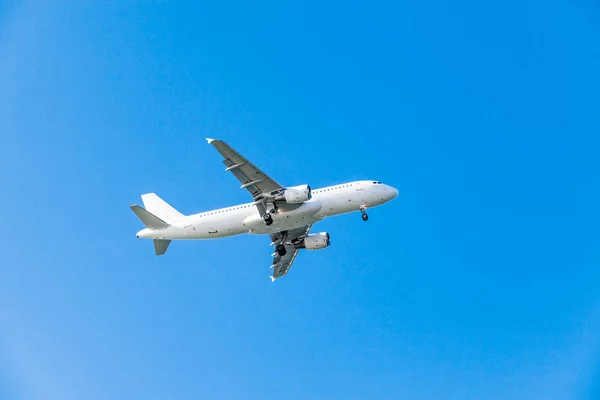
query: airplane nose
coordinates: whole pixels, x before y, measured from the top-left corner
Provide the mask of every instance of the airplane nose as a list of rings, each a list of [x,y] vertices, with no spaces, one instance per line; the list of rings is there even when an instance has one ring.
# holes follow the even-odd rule
[[[397,189],[390,186],[389,185],[390,197],[391,195],[390,200],[391,200],[395,199],[398,195],[399,193]]]

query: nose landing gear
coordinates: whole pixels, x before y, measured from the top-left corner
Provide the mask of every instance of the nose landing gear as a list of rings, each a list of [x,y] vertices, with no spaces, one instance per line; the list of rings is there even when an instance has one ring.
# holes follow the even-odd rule
[[[366,212],[366,206],[362,206],[360,209],[361,213],[362,213],[362,217],[363,221],[368,221],[369,218]]]

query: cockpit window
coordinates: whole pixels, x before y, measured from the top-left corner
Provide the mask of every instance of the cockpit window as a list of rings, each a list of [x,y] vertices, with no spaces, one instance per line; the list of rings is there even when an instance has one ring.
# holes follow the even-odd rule
[[[373,181],[373,184],[382,184],[382,182],[378,181]]]

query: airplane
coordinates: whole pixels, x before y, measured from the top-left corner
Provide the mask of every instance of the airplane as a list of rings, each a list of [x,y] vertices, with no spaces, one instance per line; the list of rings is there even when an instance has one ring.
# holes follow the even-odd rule
[[[135,205],[129,206],[146,227],[136,233],[138,238],[153,239],[156,255],[164,255],[172,240],[196,240],[222,238],[243,234],[268,234],[275,249],[272,255],[272,282],[287,274],[301,249],[316,250],[327,248],[330,244],[330,236],[328,232],[309,233],[313,225],[327,217],[357,211],[361,211],[363,221],[368,221],[367,209],[387,203],[397,197],[398,190],[379,181],[365,180],[349,182],[313,190],[308,184],[285,187],[276,182],[247,159],[223,141],[207,138],[208,143],[213,145],[224,158],[225,170],[230,172],[240,181],[242,189],[247,189],[252,196],[252,202],[185,216],[152,192],[141,196],[145,208]]]

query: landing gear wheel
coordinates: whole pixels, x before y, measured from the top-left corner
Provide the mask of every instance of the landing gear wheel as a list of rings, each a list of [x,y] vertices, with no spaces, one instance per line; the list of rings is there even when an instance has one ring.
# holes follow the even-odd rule
[[[366,212],[366,205],[360,208],[361,214],[362,212],[362,217],[363,221],[368,221],[368,217],[369,218]]]
[[[273,220],[270,214],[269,213],[265,213],[262,217],[264,221],[267,226],[271,225],[273,222]]]
[[[281,244],[280,244],[278,245],[277,245],[276,249],[279,255],[280,256],[284,256],[287,252],[285,246]]]

